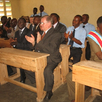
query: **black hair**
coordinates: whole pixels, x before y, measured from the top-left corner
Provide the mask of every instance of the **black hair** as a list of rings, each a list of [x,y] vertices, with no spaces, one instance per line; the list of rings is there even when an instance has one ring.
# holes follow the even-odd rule
[[[97,25],[99,28],[99,24],[102,24],[102,16],[100,16],[97,20]]]
[[[87,14],[83,14],[83,16],[86,16],[89,20],[89,15]]]
[[[77,15],[74,17],[79,17],[80,19],[81,22],[82,20],[82,16],[81,15]]]
[[[34,9],[33,7],[33,11],[35,8],[36,11],[39,10],[35,7]]]
[[[23,20],[25,24],[26,22],[26,20],[22,17],[20,18],[19,18],[18,22],[21,20]]]
[[[57,13],[51,13],[51,15],[54,15],[57,19],[58,21],[60,17],[59,16]]]

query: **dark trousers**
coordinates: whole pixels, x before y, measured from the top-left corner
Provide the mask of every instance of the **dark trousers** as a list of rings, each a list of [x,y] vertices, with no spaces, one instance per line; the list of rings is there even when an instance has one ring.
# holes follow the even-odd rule
[[[72,56],[73,58],[73,64],[74,64],[80,61],[82,52],[82,49],[80,48],[70,48],[70,54],[69,61]]]
[[[8,74],[10,77],[11,73],[13,73],[13,71],[11,67],[12,66],[7,65]]]
[[[44,70],[44,79],[45,83],[44,90],[47,91],[52,91],[52,90],[54,83],[54,77],[53,72],[56,67],[57,67],[58,63],[52,62],[48,63],[47,64],[47,65]]]
[[[21,80],[25,80],[26,76],[24,70],[25,69],[20,69],[21,79]]]
[[[87,42],[87,44],[85,56],[87,60],[90,60],[91,55],[90,46],[89,42]]]
[[[36,81],[35,78],[35,72],[30,72],[32,71],[25,70],[25,73],[27,77],[30,81],[33,85]]]

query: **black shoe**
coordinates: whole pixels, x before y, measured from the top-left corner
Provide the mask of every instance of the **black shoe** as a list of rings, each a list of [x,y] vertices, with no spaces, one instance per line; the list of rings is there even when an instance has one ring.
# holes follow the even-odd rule
[[[25,78],[20,80],[20,82],[25,83],[26,76]]]
[[[46,94],[45,99],[44,97],[44,101],[50,100],[50,98],[51,98],[53,94],[52,91],[48,91]]]

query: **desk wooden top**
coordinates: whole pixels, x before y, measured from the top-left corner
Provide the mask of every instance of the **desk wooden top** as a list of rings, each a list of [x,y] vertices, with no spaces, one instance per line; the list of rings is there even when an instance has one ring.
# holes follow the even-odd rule
[[[32,59],[35,59],[48,56],[49,54],[44,53],[40,53],[31,51],[27,51],[13,48],[1,48],[0,51],[0,53],[4,54],[8,54],[17,56],[21,56],[27,58],[28,57]]]
[[[73,65],[73,67],[78,66],[85,67],[86,68],[90,68],[102,70],[102,63],[93,61],[89,61],[88,60],[84,61],[81,61]]]
[[[78,83],[89,86],[94,88],[101,89],[102,91],[102,63],[97,62],[93,61],[82,61],[78,63],[73,65],[73,67],[72,80]]]

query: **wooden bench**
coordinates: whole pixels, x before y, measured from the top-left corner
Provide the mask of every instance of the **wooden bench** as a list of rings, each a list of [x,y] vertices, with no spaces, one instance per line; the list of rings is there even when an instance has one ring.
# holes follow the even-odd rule
[[[96,96],[93,92],[93,90],[90,96],[85,100],[84,99],[85,89],[85,85],[101,90],[102,90],[102,63],[91,61],[82,61],[78,63],[73,65],[73,67],[72,80],[75,81],[75,102],[92,102]]]
[[[40,53],[36,52],[20,50],[12,48],[3,48],[1,49],[0,50],[0,83],[1,85],[6,83],[9,82],[10,82],[17,85],[29,90],[37,93],[37,100],[38,102],[42,102],[43,99],[45,95],[45,92],[43,91],[44,85],[44,81],[43,72],[45,67],[47,63],[46,57],[50,54],[48,54]],[[60,51],[62,55],[62,61],[57,67],[54,71],[54,84],[53,91],[57,89],[60,85],[66,82],[66,76],[68,73],[69,72],[68,67],[68,63],[69,51],[70,51],[68,46],[66,45],[61,45],[60,50]],[[10,65],[16,67],[28,70],[34,72],[35,72],[36,84],[36,88],[19,82],[13,79],[18,78],[14,76],[16,75],[14,75],[9,77],[7,73],[7,66],[5,65]],[[18,75],[19,77],[19,73],[17,73]]]

